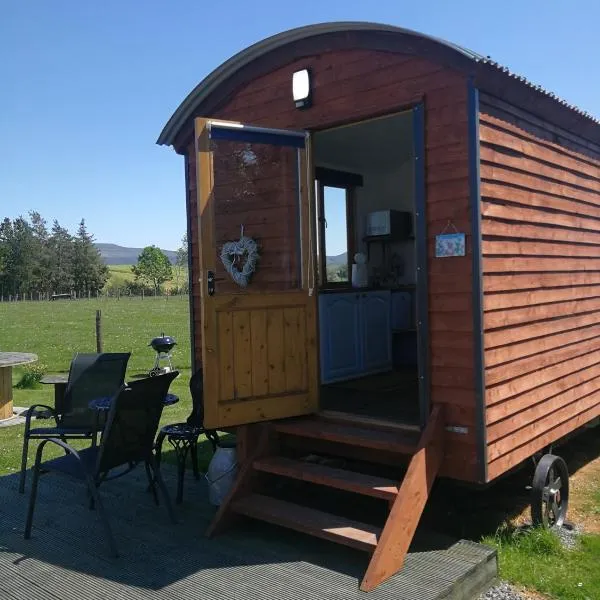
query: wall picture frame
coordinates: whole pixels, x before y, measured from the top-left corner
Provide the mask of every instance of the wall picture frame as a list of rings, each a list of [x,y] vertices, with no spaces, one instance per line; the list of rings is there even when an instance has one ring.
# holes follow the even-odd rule
[[[440,234],[436,236],[435,255],[437,257],[452,257],[465,256],[466,252],[466,237],[464,233],[455,233]]]

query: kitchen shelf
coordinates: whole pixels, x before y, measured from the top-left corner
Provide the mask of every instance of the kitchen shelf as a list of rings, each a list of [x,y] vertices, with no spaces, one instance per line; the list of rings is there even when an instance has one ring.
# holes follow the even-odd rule
[[[399,238],[394,236],[388,235],[382,235],[380,236],[367,236],[363,237],[363,241],[367,246],[367,260],[371,259],[370,258],[370,246],[374,243],[378,243],[382,245],[384,256],[384,263],[386,259],[385,255],[386,253],[386,245],[393,243],[404,243],[416,240],[414,236],[410,236],[406,238]]]
[[[415,236],[410,236],[406,238],[399,238],[394,236],[386,235],[376,235],[374,236],[367,236],[363,237],[363,241],[367,243],[374,242],[387,242],[391,243],[396,242],[398,243],[408,241],[415,241]]]

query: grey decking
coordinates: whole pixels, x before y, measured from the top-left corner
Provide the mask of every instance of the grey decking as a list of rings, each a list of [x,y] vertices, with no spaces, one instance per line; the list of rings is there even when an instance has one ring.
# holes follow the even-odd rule
[[[462,541],[455,543],[429,536],[413,549],[402,572],[370,594],[359,593],[358,582],[368,563],[365,554],[283,529],[248,521],[212,540],[204,539],[203,532],[214,510],[207,502],[205,483],[188,480],[184,503],[178,510],[180,524],[171,526],[163,506],[156,507],[146,490],[141,468],[138,473],[108,484],[102,490],[121,553],[120,559],[110,559],[96,515],[85,507],[85,496],[82,484],[57,474],[42,476],[32,540],[26,541],[22,536],[30,479],[25,497],[17,493],[17,475],[0,477],[0,598],[8,600],[89,600],[115,598],[126,600],[167,599],[195,600],[207,598],[237,600],[265,598],[310,600],[351,598],[425,600],[440,598],[467,599],[471,591],[495,575],[496,561],[494,552],[480,545]],[[172,473],[165,468],[170,490],[174,489]]]

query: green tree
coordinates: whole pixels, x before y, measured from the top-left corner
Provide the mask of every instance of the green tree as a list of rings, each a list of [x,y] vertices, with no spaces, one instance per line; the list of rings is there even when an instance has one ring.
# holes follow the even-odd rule
[[[6,217],[0,225],[0,244],[2,248],[2,253],[4,266],[1,281],[3,292],[14,295],[19,294],[25,294],[35,290],[35,281],[34,268],[36,257],[33,231],[28,221],[20,216],[12,221]]]
[[[48,245],[50,256],[50,266],[48,280],[50,283],[51,291],[55,293],[67,293],[72,291],[74,286],[73,271],[73,238],[67,229],[60,226],[59,222],[55,219],[52,226],[51,235],[48,241]]]
[[[175,277],[175,284],[178,291],[181,287],[182,281],[183,276],[188,265],[188,244],[187,233],[183,236],[180,248],[176,252],[175,269],[174,267]]]
[[[29,217],[33,234],[33,241],[32,241],[34,257],[32,267],[32,272],[33,278],[32,285],[36,291],[49,291],[49,286],[48,275],[50,271],[52,263],[52,259],[49,247],[49,234],[46,220],[36,211],[29,211]]]
[[[156,295],[161,285],[172,277],[172,266],[167,256],[158,248],[154,246],[146,246],[138,257],[137,264],[132,267],[132,271],[135,276],[136,282],[141,282],[152,286]]]
[[[73,276],[74,288],[79,296],[92,292],[96,292],[103,288],[109,276],[109,272],[108,268],[104,263],[100,254],[94,244],[94,238],[87,230],[84,219],[82,219],[79,225],[77,233],[73,240]]]

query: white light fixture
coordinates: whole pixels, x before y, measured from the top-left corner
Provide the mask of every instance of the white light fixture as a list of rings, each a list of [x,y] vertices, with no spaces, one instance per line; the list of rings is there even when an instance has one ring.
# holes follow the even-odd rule
[[[304,69],[293,73],[292,86],[293,98],[296,108],[306,108],[310,106],[311,102],[311,96],[310,73],[308,69]]]

